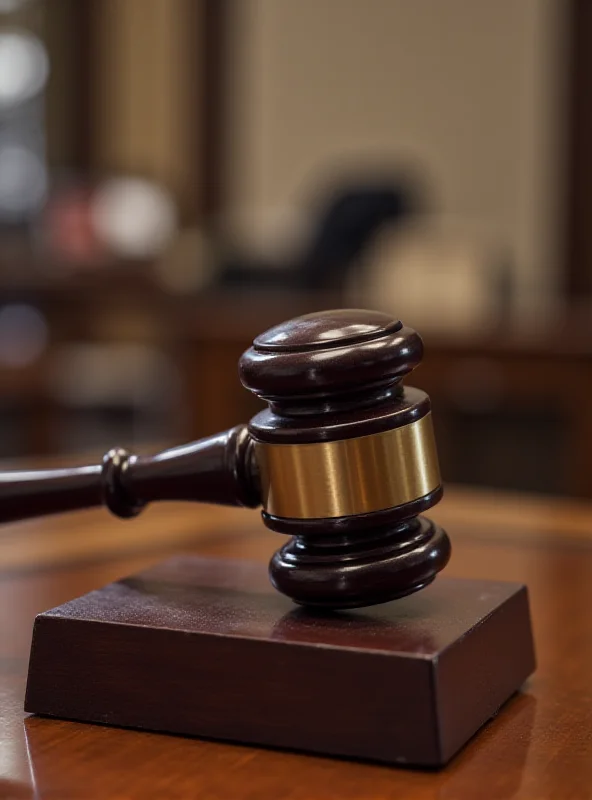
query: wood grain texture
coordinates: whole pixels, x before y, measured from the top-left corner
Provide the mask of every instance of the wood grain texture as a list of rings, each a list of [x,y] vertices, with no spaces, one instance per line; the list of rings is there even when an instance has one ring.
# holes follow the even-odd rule
[[[443,766],[521,686],[534,669],[533,644],[526,589],[515,583],[442,578],[419,594],[375,608],[336,613],[297,608],[270,588],[265,566],[246,560],[196,558],[179,555],[37,616],[34,629],[25,704],[26,711],[54,717],[165,732],[185,734],[398,764]]]
[[[454,541],[454,555],[444,575],[525,582],[529,587],[539,667],[524,692],[481,732],[443,772],[431,773],[191,739],[31,717],[22,722],[25,679],[33,618],[38,613],[153,563],[181,548],[206,555],[267,560],[277,546],[277,535],[264,529],[255,511],[185,507],[173,504],[148,511],[141,519],[125,524],[96,511],[5,527],[0,538],[0,749],[0,798],[34,796],[54,800],[121,798],[233,798],[309,800],[313,798],[407,798],[449,800],[519,798],[566,798],[581,800],[592,797],[592,692],[589,685],[592,669],[592,504],[451,488],[433,517],[448,528]],[[142,532],[148,541],[144,550]]]

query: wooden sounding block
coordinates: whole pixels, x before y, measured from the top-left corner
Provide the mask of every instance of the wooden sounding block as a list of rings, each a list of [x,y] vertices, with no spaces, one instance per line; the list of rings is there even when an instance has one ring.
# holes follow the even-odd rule
[[[40,614],[35,622],[25,707],[29,712],[63,718],[401,764],[443,766],[519,687],[534,669],[534,655],[526,588],[517,584],[441,577],[421,592],[371,608],[335,611],[300,608],[270,587],[265,566],[253,563],[181,556]]]

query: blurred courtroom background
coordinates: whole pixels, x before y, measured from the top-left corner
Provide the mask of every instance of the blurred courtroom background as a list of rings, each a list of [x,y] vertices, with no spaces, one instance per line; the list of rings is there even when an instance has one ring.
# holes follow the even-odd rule
[[[367,306],[388,310],[419,330],[427,344],[425,362],[409,381],[431,393],[445,480],[592,497],[592,103],[592,3],[580,0],[94,0],[0,0],[0,457],[9,460],[58,453],[101,453],[115,444],[137,448],[181,442],[245,421],[259,405],[239,384],[235,363],[257,333],[289,317],[326,307]]]

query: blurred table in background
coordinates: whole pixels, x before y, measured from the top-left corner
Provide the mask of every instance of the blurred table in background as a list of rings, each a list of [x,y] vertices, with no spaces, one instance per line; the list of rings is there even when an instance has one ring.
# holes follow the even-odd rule
[[[513,328],[507,324],[476,330],[420,330],[426,347],[423,362],[407,381],[428,392],[432,400],[441,465],[445,480],[464,483],[592,498],[592,471],[589,467],[592,436],[592,323],[566,319],[565,323],[546,327]],[[259,332],[295,314],[311,310],[304,302],[298,312],[297,305],[255,298],[235,306],[231,300],[220,298],[196,310],[185,332],[184,350],[190,355],[186,363],[186,383],[192,420],[191,435],[196,438],[244,421],[262,407],[249,393],[239,388],[236,367],[239,357]]]
[[[238,383],[237,360],[258,332],[301,313],[343,305],[343,298],[324,294],[206,291],[190,296],[169,295],[153,283],[144,265],[128,266],[109,273],[81,274],[62,282],[31,281],[0,290],[0,321],[6,305],[33,306],[46,322],[47,342],[32,362],[15,366],[2,361],[2,324],[0,330],[1,457],[105,450],[114,444],[144,449],[150,442],[180,442],[203,436],[247,420],[263,406]],[[592,315],[565,315],[551,324],[517,327],[506,323],[477,330],[438,329],[420,330],[425,342],[425,359],[408,382],[426,390],[432,398],[443,476],[449,481],[592,498],[592,471],[589,467],[592,424]]]

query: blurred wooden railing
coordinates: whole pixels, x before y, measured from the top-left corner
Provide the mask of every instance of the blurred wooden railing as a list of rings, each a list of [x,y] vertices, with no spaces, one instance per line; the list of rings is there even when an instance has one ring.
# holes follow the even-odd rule
[[[156,387],[171,395],[171,406],[160,405],[158,417],[143,439],[178,441],[201,437],[247,419],[262,406],[239,385],[237,360],[258,333],[279,322],[302,313],[341,304],[339,298],[323,295],[228,293],[210,290],[189,298],[166,295],[137,269],[102,277],[81,276],[63,283],[18,285],[0,292],[0,302],[33,302],[47,320],[50,338],[46,349],[34,363],[18,369],[0,365],[0,398],[5,414],[12,413],[23,434],[14,453],[9,436],[2,457],[51,454],[64,450],[61,432],[73,423],[73,411],[55,395],[55,359],[60,350],[74,343],[101,343],[108,347],[126,342],[149,346],[166,358],[177,374],[176,386]],[[432,399],[443,474],[450,481],[592,498],[592,471],[589,467],[592,425],[592,324],[565,319],[545,328],[519,330],[507,325],[476,331],[422,330],[426,357],[409,382],[427,390]],[[103,449],[116,444],[139,446],[130,428],[128,441],[110,441],[107,426],[104,438],[91,443]],[[80,436],[80,449],[89,449],[89,441]]]

